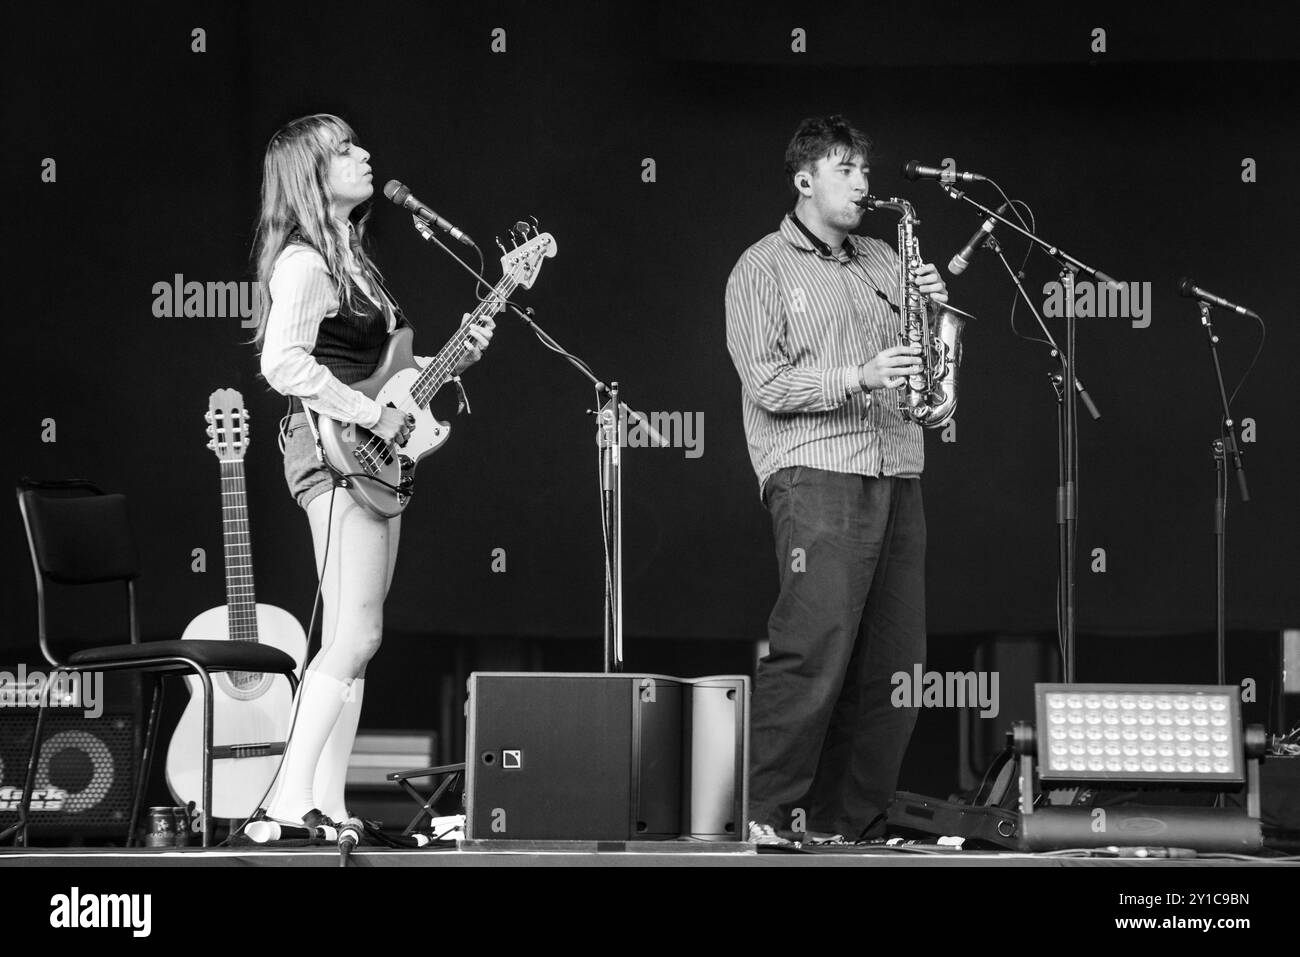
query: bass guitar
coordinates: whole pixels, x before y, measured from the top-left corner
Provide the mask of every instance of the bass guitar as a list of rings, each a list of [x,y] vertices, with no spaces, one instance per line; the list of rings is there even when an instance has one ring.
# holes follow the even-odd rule
[[[515,233],[523,240],[501,258],[502,278],[482,300],[450,341],[423,367],[412,354],[412,329],[399,329],[388,339],[374,374],[350,386],[370,398],[414,416],[416,423],[405,446],[390,444],[363,427],[320,416],[317,424],[325,462],[343,476],[343,483],[356,502],[380,518],[390,519],[402,513],[413,495],[415,469],[420,461],[441,447],[450,435],[450,423],[437,418],[429,406],[435,395],[453,378],[453,372],[467,352],[465,329],[499,312],[516,288],[532,288],[545,259],[557,255],[554,237],[520,222]]]

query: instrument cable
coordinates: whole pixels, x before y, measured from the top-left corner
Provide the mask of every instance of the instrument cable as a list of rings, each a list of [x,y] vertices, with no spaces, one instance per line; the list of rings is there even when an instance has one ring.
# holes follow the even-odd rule
[[[1235,400],[1238,392],[1244,385],[1251,372],[1252,372],[1262,352],[1263,347],[1266,335],[1266,327],[1263,321],[1260,317],[1256,316],[1255,319],[1259,323],[1261,330],[1261,338],[1250,364],[1233,390],[1229,399],[1230,403]]]

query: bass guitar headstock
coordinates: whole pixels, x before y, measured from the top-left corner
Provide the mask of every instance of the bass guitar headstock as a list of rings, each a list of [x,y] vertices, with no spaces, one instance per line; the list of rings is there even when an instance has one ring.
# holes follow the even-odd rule
[[[503,255],[500,261],[503,276],[510,276],[517,285],[525,289],[531,288],[540,272],[544,259],[554,257],[558,251],[556,243],[551,233],[540,233],[536,218],[530,217],[531,223],[522,221],[516,222],[507,235],[514,247],[508,250],[498,237],[496,242]]]

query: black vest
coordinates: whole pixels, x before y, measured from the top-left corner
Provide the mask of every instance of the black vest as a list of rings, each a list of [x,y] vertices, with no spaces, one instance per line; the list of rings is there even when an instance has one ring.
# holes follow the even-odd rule
[[[372,375],[378,364],[389,335],[385,313],[377,304],[357,289],[354,293],[355,303],[342,298],[336,315],[323,319],[318,329],[315,345],[310,354],[345,385],[351,385]],[[395,330],[408,325],[402,312],[394,306],[396,319]],[[368,278],[374,292],[379,293],[377,278],[371,274]],[[303,411],[300,401],[295,397],[292,402],[292,412]]]

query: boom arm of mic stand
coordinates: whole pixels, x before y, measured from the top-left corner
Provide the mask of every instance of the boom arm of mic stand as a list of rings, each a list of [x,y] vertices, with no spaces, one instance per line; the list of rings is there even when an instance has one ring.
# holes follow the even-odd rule
[[[1027,292],[1024,288],[1019,275],[1008,262],[997,239],[991,235],[986,239],[986,246],[997,255],[1027,306],[1036,320],[1055,356],[1062,365],[1062,375],[1069,376],[1070,372],[1065,354],[1059,347]],[[1087,391],[1077,377],[1070,376],[1078,394],[1094,420],[1099,420],[1101,416]]]
[[[1214,333],[1210,318],[1210,305],[1200,300],[1198,304],[1201,317],[1201,322],[1206,331],[1216,377],[1216,381],[1222,406],[1225,449],[1232,457],[1242,503],[1249,502],[1249,493],[1244,466],[1236,433],[1236,424],[1231,414],[1230,407],[1217,350],[1218,336]]]
[[[533,320],[530,310],[522,310],[507,299],[503,304],[528,325],[533,332],[544,344],[567,360],[583,375],[589,380],[599,393],[606,394],[609,390],[605,383],[597,378],[586,364],[565,349]],[[427,225],[413,218],[416,229],[424,240],[434,242],[449,256],[480,283],[491,289],[492,285],[488,280],[439,239]],[[619,407],[634,422],[641,425],[654,440],[663,447],[668,444],[643,415],[620,401]]]
[[[965,191],[956,188],[950,184],[941,183],[941,187],[952,199],[960,199],[979,210],[982,216],[991,217],[1030,240],[1041,248],[1050,256],[1081,271],[1093,276],[1096,280],[1103,283],[1118,284],[1117,280],[1079,260],[1063,250],[994,211],[968,196]]]
[[[618,459],[619,444],[622,440],[616,415],[612,424],[613,446],[602,449],[602,522],[609,534],[606,550],[606,643],[604,668],[605,672],[622,670],[623,648],[621,550],[621,466]],[[611,386],[598,379],[587,364],[564,348],[534,321],[531,308],[523,311],[507,298],[503,304],[527,325],[544,345],[561,356],[590,381],[599,394],[609,395],[611,405],[630,420],[636,422],[663,447],[668,444],[644,416],[620,400],[616,382]],[[435,243],[480,283],[492,288],[489,282],[417,220],[416,229],[422,237]]]
[[[530,314],[531,310],[521,310],[512,303],[507,302],[507,307],[526,323],[537,337],[553,351],[565,358],[592,382],[598,393],[607,395],[611,390],[604,382],[597,379],[587,366],[566,350],[538,325]],[[658,447],[667,447],[669,443],[644,414],[630,407],[620,399],[617,406],[631,424],[640,426]]]

